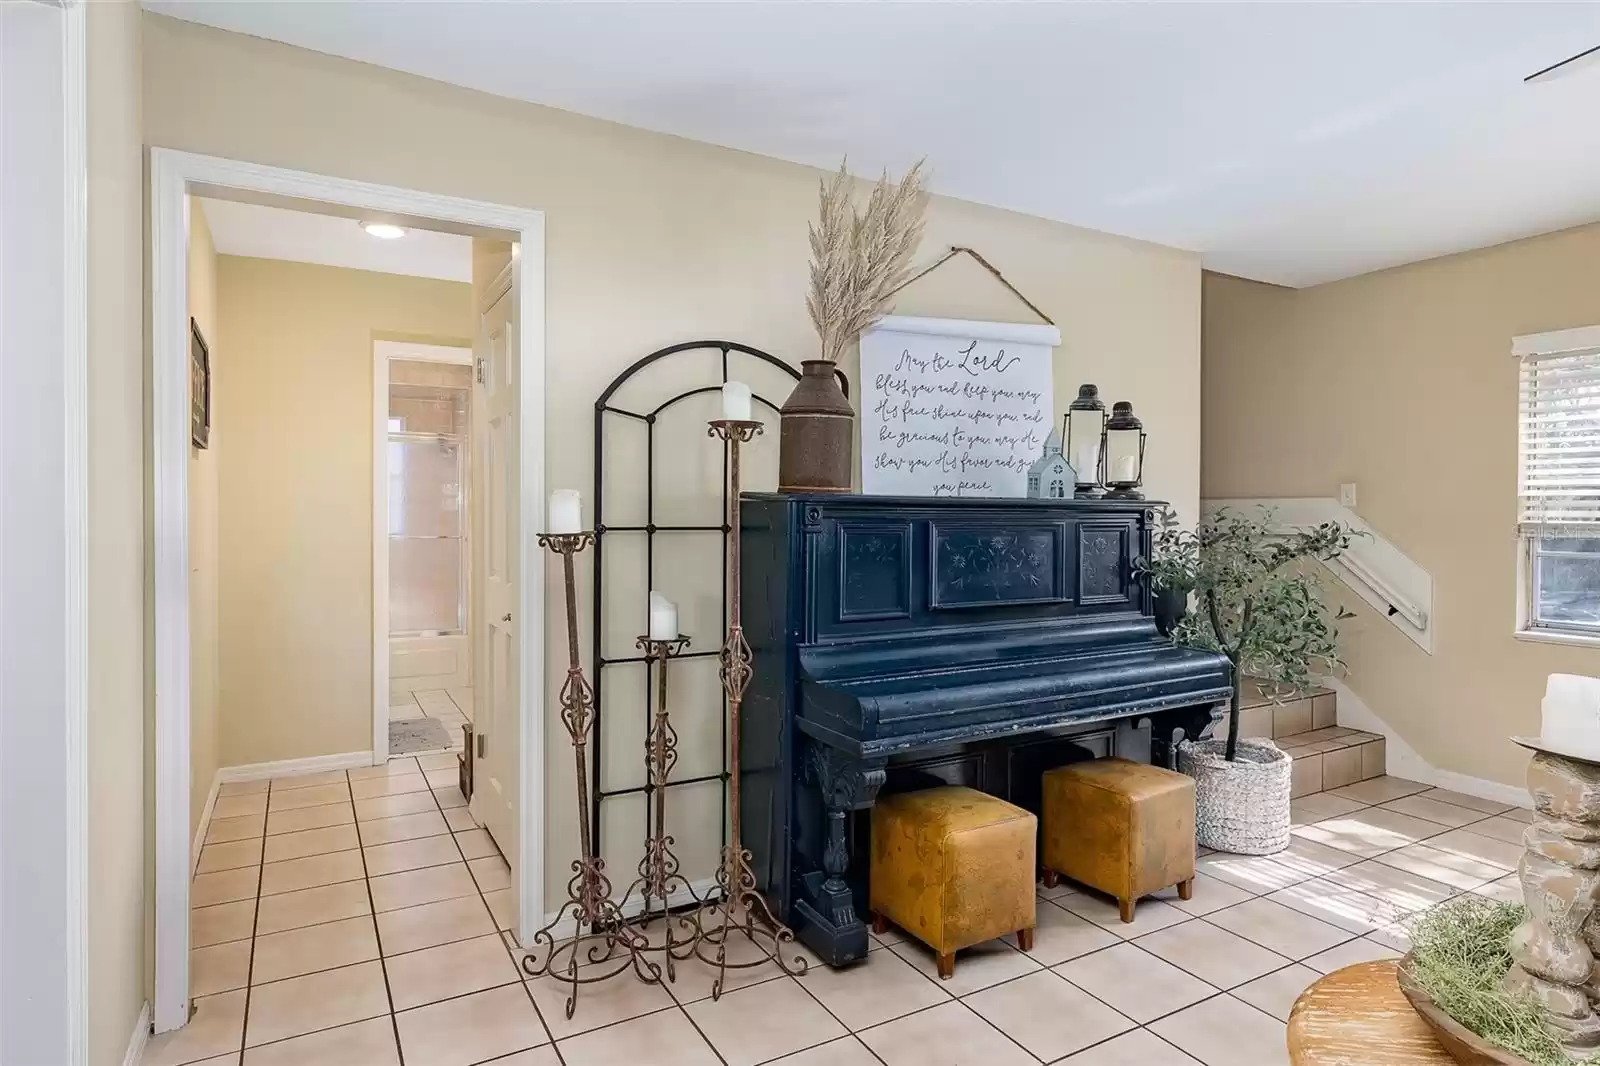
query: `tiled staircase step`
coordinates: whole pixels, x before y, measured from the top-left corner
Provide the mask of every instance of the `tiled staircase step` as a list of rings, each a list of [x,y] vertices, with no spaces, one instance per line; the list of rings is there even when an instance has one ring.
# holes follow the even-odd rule
[[[1382,735],[1336,727],[1316,730],[1289,738],[1280,745],[1294,760],[1291,772],[1291,797],[1297,797],[1338,788],[1385,774],[1386,743]]]
[[[1336,725],[1336,694],[1327,690],[1316,690],[1296,698],[1273,701],[1252,684],[1248,686],[1241,702],[1241,737],[1269,737],[1279,741]]]

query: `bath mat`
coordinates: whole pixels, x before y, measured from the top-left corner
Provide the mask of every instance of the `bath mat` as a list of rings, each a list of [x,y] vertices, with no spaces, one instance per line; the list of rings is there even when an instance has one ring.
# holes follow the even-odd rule
[[[389,724],[389,751],[392,756],[424,751],[447,749],[451,747],[451,738],[443,723],[435,718],[423,718],[391,720]]]

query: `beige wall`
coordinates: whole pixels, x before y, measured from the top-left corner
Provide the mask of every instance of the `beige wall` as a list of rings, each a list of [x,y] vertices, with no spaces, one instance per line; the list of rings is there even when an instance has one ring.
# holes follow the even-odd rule
[[[145,432],[143,411],[144,293],[140,13],[133,3],[87,4],[89,289],[89,537],[88,578],[89,731],[88,980],[89,1064],[113,1066],[121,1062],[146,996],[146,721],[147,707],[144,478]]]
[[[1516,367],[1508,351],[1514,335],[1600,323],[1600,227],[1587,227],[1297,291],[1212,275],[1205,276],[1202,485],[1206,497],[1336,496],[1340,482],[1358,482],[1360,515],[1434,576],[1434,654],[1426,654],[1350,595],[1360,614],[1346,628],[1351,689],[1426,759],[1439,768],[1521,786],[1527,755],[1506,736],[1537,731],[1544,680],[1550,672],[1600,673],[1600,652],[1515,641]]]
[[[494,97],[281,45],[146,15],[146,114],[151,144],[539,209],[546,211],[547,481],[553,487],[591,485],[592,402],[606,383],[636,358],[666,344],[706,336],[738,339],[796,362],[817,348],[802,302],[807,268],[806,225],[814,215],[819,171]],[[1149,487],[1192,516],[1198,499],[1200,270],[1194,255],[938,197],[930,203],[924,259],[955,243],[976,247],[1061,325],[1063,336],[1056,373],[1058,407],[1085,381],[1097,381],[1112,398],[1133,400],[1151,431]],[[902,313],[1028,320],[1029,313],[980,269],[959,261],[904,293]],[[570,821],[570,748],[553,713],[546,730],[549,891],[556,892],[575,846]],[[549,707],[565,665],[557,575],[552,571],[547,619]]]
[[[217,259],[219,333],[226,339],[225,373],[216,392],[214,422],[227,439],[219,470],[221,764],[235,765],[372,749],[372,441],[374,337],[462,344],[472,335],[469,284],[223,255]]]
[[[207,448],[202,450],[191,444],[188,478],[188,535],[190,582],[190,693],[191,835],[196,830],[220,762],[218,608],[218,472],[221,450],[221,437],[214,417]],[[215,398],[221,356],[217,312],[217,265],[213,239],[199,200],[189,197],[190,236],[188,251],[188,308],[208,346],[212,376],[212,393]]]

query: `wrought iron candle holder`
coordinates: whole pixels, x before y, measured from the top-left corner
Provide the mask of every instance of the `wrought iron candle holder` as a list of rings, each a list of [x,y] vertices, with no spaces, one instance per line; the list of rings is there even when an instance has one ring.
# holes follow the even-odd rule
[[[604,860],[595,853],[587,814],[591,799],[586,750],[595,707],[592,689],[583,673],[578,644],[573,556],[595,543],[592,530],[569,534],[541,534],[538,545],[559,554],[563,562],[569,651],[569,672],[560,694],[561,719],[568,732],[574,751],[577,812],[582,856],[573,862],[567,897],[551,923],[533,935],[533,952],[523,958],[522,968],[530,977],[550,976],[572,987],[566,1003],[566,1017],[573,1017],[580,986],[610,979],[630,969],[646,983],[660,983],[662,969],[645,955],[650,948],[644,935],[626,923],[620,906],[612,900]],[[556,928],[570,922],[574,927],[570,936],[556,937]]]
[[[625,912],[636,890],[641,896],[642,909],[632,922],[646,931],[658,916],[664,922],[663,962],[669,980],[675,980],[675,962],[690,956],[698,937],[694,923],[668,911],[668,898],[677,892],[681,906],[695,906],[702,902],[688,880],[679,871],[679,861],[673,851],[674,838],[665,831],[665,806],[668,778],[677,761],[677,735],[671,724],[668,709],[668,662],[686,651],[691,639],[685,636],[663,641],[640,635],[635,644],[657,668],[657,701],[648,732],[646,748],[647,781],[653,794],[651,808],[646,814],[651,824],[636,879],[624,895],[621,906]],[[687,933],[682,940],[674,938],[676,928]]]
[[[774,963],[795,977],[806,973],[807,961],[796,953],[787,959],[783,951],[794,942],[794,932],[775,918],[763,896],[756,890],[750,852],[742,847],[740,797],[740,709],[753,672],[751,650],[743,634],[740,613],[740,502],[741,484],[740,447],[764,431],[760,421],[720,419],[710,421],[708,435],[720,438],[727,449],[729,477],[729,549],[728,553],[729,627],[721,653],[720,677],[728,705],[730,730],[729,793],[730,841],[724,846],[715,881],[719,894],[708,899],[697,914],[695,955],[718,970],[712,986],[712,999],[721,999],[728,969],[744,969]],[[729,961],[729,946],[736,936],[742,936],[760,956],[750,961]]]

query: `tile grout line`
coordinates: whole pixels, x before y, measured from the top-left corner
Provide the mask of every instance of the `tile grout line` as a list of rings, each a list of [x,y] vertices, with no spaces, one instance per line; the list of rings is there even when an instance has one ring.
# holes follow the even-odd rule
[[[384,983],[386,1000],[389,1008],[388,1014],[399,1066],[405,1066],[405,1053],[400,1039],[392,991],[387,971],[387,963],[382,946],[381,932],[378,925],[375,901],[373,897],[370,874],[368,870],[359,819],[355,818],[354,795],[350,780],[346,771],[346,786],[350,796],[352,815],[357,841],[357,851],[360,856],[363,871],[362,882],[366,891],[376,950]]]
[[[248,1039],[249,1011],[254,973],[254,958],[265,868],[266,821],[270,808],[271,784],[270,779],[263,807],[262,850],[262,861],[257,868],[256,889],[252,918],[249,955],[246,976],[244,1008],[242,1014],[239,1053],[239,1061],[242,1065]]]

